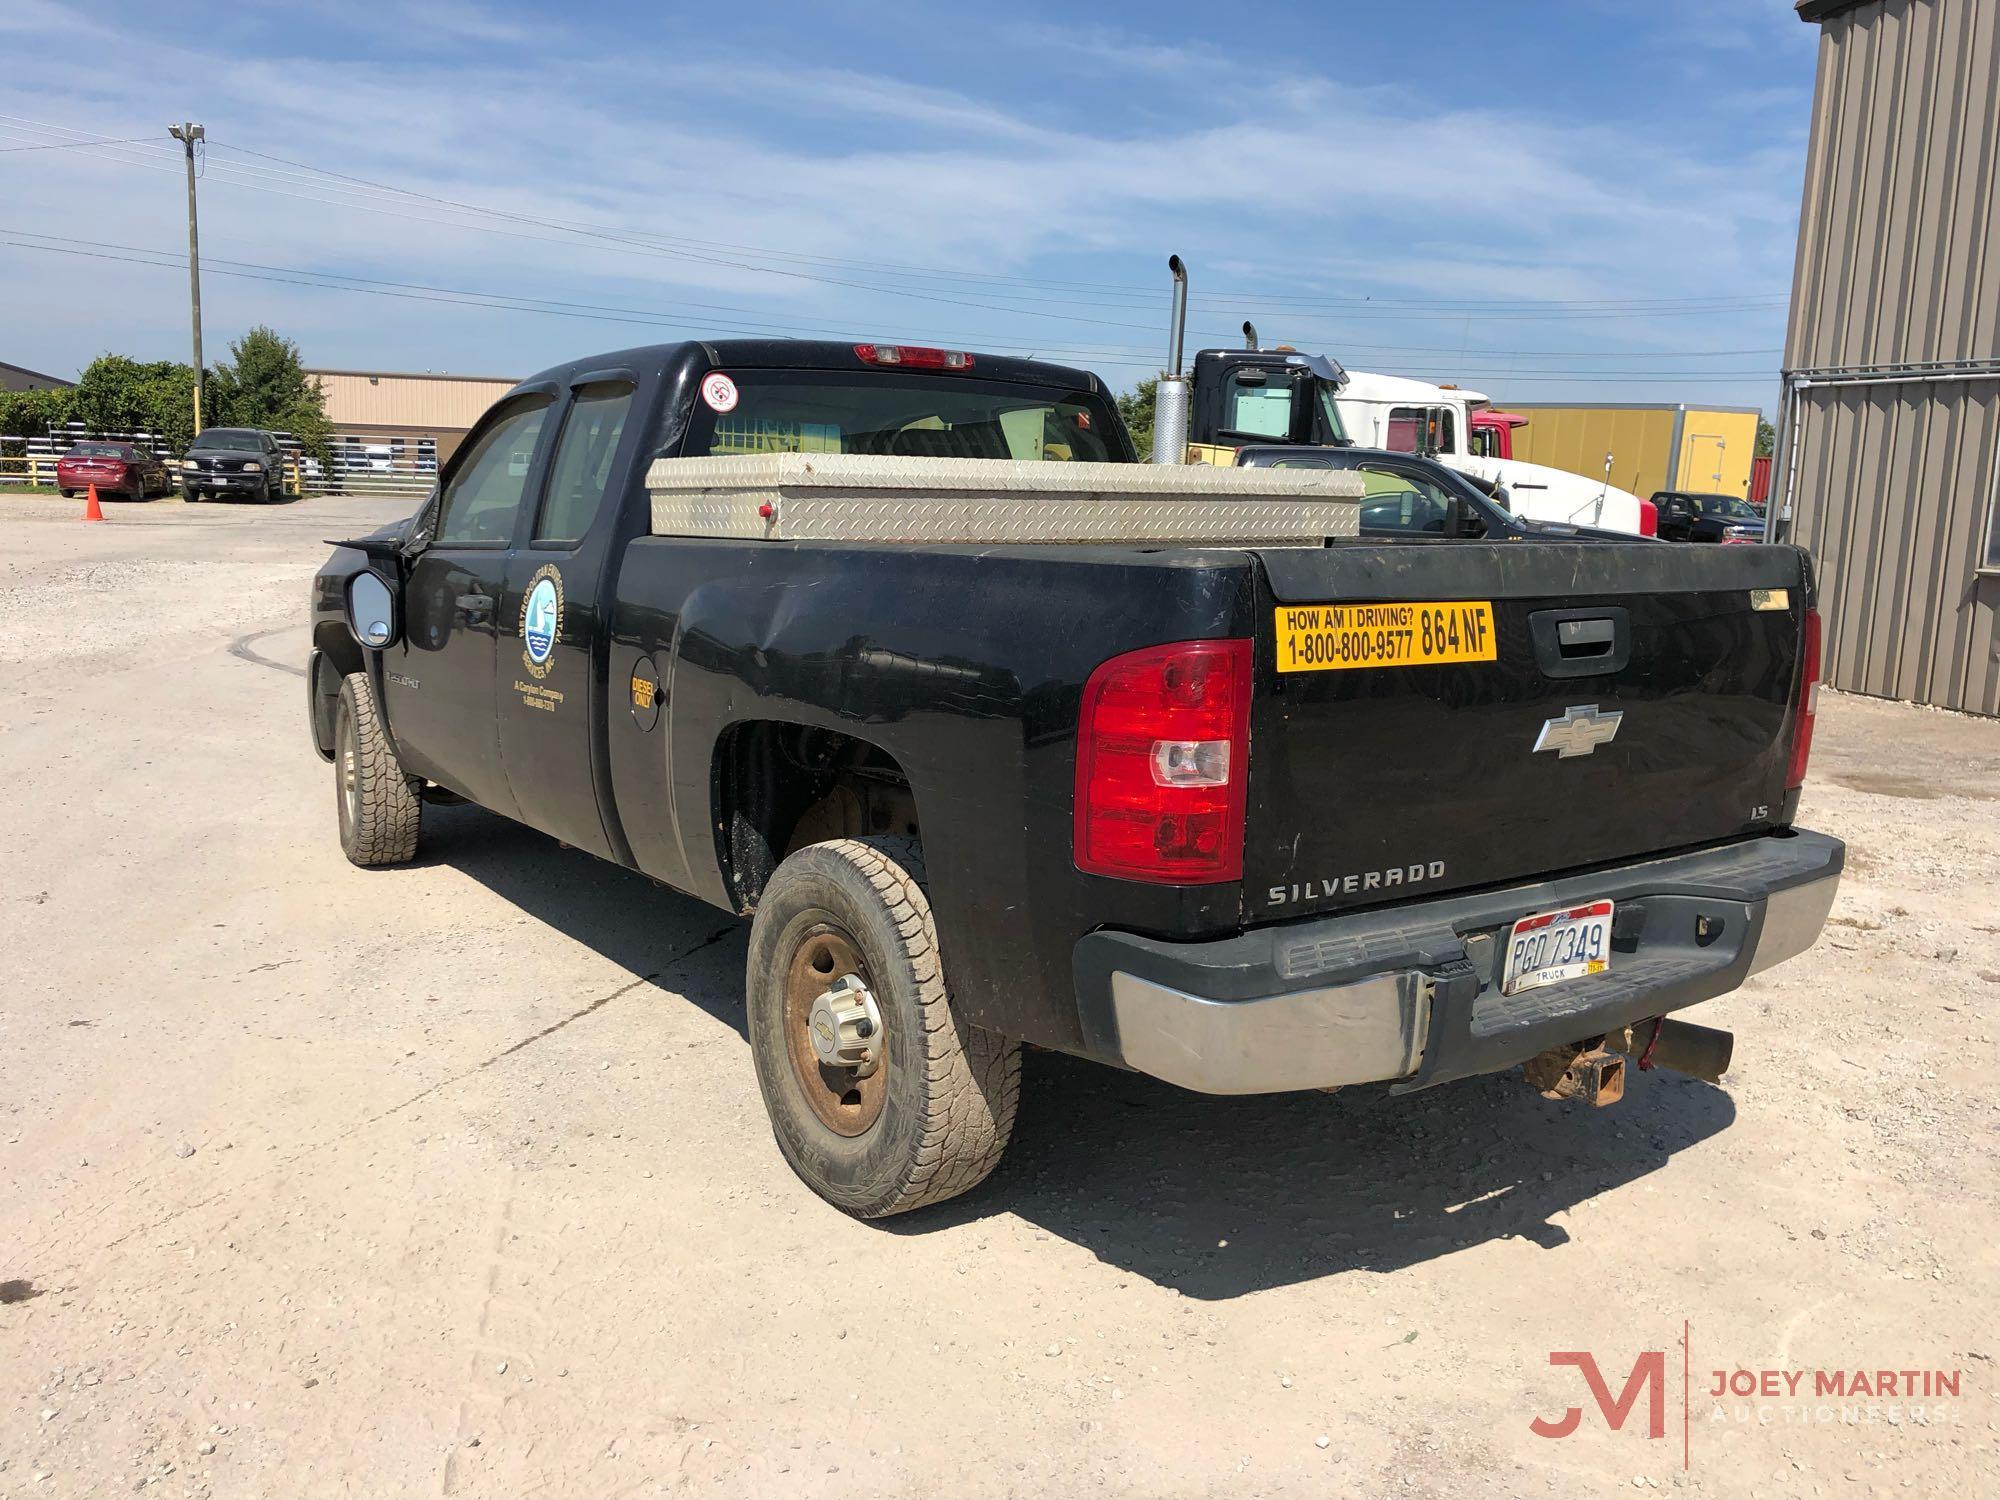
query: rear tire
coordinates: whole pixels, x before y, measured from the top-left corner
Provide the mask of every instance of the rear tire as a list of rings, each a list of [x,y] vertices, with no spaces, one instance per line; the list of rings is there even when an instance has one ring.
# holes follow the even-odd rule
[[[336,717],[334,766],[340,842],[349,861],[360,867],[376,867],[409,862],[418,848],[422,807],[418,783],[404,774],[383,728],[370,681],[365,673],[352,673],[343,678]]]
[[[73,489],[63,488],[59,488],[59,494],[61,498],[68,499],[74,498],[76,493]]]
[[[861,1219],[881,1218],[952,1198],[980,1184],[998,1164],[1010,1137],[1019,1099],[1021,1045],[967,1022],[952,1001],[943,975],[920,842],[905,838],[838,839],[801,848],[779,865],[765,888],[751,932],[747,965],[747,1022],[753,1061],[779,1149],[798,1176],[826,1201]],[[801,993],[833,983],[850,960],[880,1012],[882,1044],[877,1074],[861,1080],[855,1070],[820,1065],[802,1028]]]

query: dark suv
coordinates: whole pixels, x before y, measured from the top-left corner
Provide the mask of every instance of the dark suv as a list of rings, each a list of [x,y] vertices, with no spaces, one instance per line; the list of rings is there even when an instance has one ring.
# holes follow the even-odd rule
[[[210,428],[198,435],[185,453],[181,471],[181,486],[184,497],[191,502],[223,494],[265,501],[283,497],[283,454],[273,434],[262,430],[242,428]]]
[[[1714,493],[1662,491],[1651,497],[1658,510],[1658,536],[1663,540],[1706,543],[1748,543],[1764,541],[1765,517],[1743,497]]]

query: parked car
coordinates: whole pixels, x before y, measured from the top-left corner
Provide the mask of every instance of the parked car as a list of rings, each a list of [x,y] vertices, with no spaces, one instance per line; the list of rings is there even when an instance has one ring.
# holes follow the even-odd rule
[[[183,459],[180,487],[189,502],[225,495],[265,501],[283,497],[283,453],[273,434],[256,428],[209,428],[195,438]]]
[[[1755,543],[1764,541],[1765,517],[1762,511],[1740,496],[1713,493],[1662,491],[1651,497],[1659,510],[1658,533],[1663,540],[1709,543]]]
[[[57,461],[58,492],[68,498],[94,485],[102,495],[117,493],[137,501],[171,491],[172,478],[165,464],[140,444],[126,442],[89,440],[77,443]]]
[[[1366,489],[1353,475],[1139,464],[1103,382],[1076,368],[930,348],[775,339],[707,341],[600,353],[521,383],[476,423],[415,516],[337,546],[313,583],[306,689],[311,744],[329,763],[341,846],[362,867],[410,861],[427,802],[467,800],[746,918],[746,1038],[780,1151],[814,1192],[869,1219],[956,1196],[993,1170],[1014,1126],[1024,1042],[1219,1095],[1385,1082],[1400,1094],[1515,1067],[1546,1096],[1615,1101],[1627,1056],[1715,1079],[1727,1065],[1728,1035],[1672,1018],[1807,948],[1821,931],[1843,867],[1841,842],[1794,826],[1814,726],[1820,633],[1808,556],[1788,545],[1705,551],[1552,530],[1500,537],[1452,535],[1462,495],[1382,492],[1381,534],[1357,535]],[[379,923],[426,895],[370,889]]]

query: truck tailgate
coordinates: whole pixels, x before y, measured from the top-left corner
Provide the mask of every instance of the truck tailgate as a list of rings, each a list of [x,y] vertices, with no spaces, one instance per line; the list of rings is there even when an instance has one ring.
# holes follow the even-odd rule
[[[1458,542],[1260,550],[1265,597],[1259,597],[1244,876],[1246,913],[1253,920],[1356,907],[1574,869],[1765,831],[1785,821],[1785,776],[1809,579],[1803,552],[1777,546],[1688,547],[1650,542]]]

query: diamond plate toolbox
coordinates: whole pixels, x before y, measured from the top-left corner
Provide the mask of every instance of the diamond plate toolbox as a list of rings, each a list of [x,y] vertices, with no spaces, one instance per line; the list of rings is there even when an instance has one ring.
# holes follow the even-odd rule
[[[1357,535],[1363,486],[1359,476],[1348,472],[905,457],[810,453],[775,453],[719,457],[654,459],[647,476],[654,535],[789,541],[869,541],[891,543],[1148,543],[1202,545],[1319,545],[1327,538]]]

